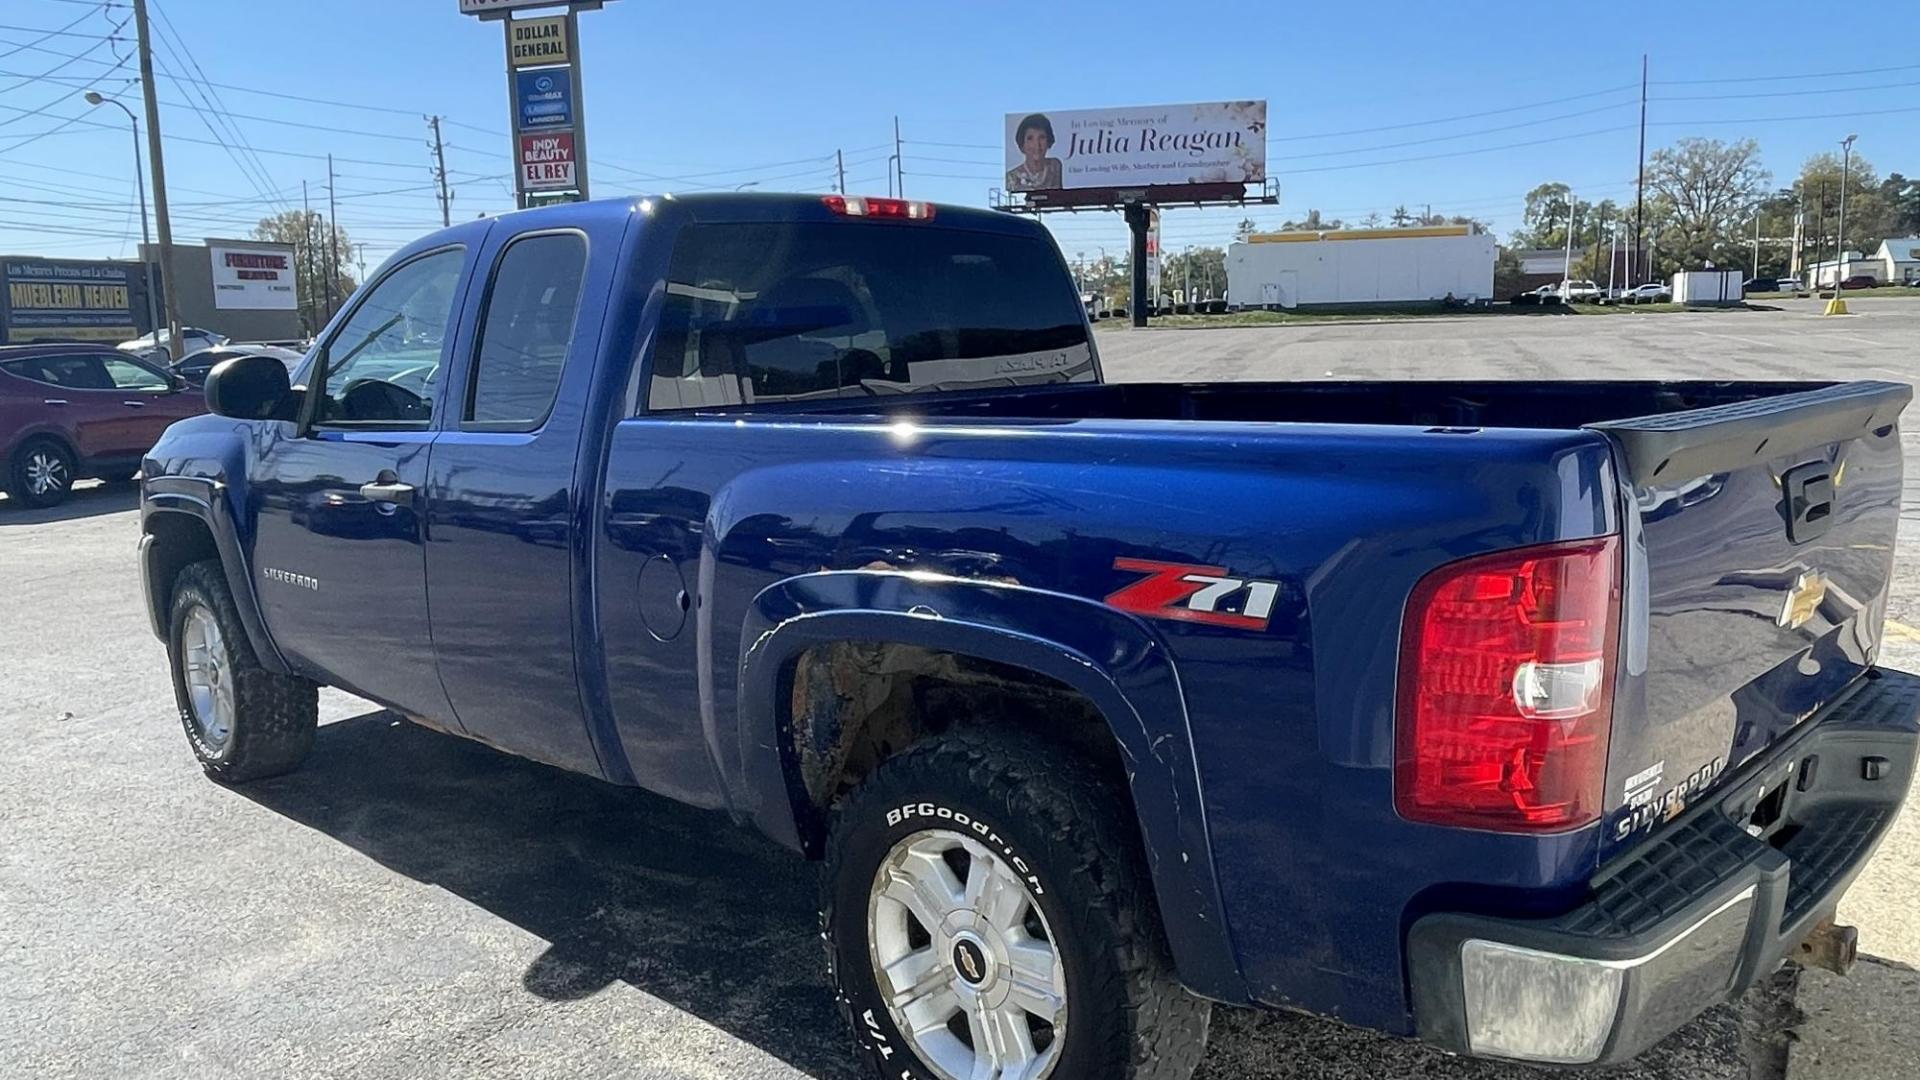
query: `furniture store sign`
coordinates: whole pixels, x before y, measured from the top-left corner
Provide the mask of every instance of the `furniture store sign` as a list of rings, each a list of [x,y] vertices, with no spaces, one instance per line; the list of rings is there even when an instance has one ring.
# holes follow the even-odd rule
[[[0,303],[3,331],[0,341],[18,343],[41,339],[122,341],[136,336],[131,287],[139,264],[95,261],[8,258],[0,261],[0,278],[4,278],[4,303]]]
[[[1264,100],[1005,114],[1003,137],[1007,191],[1037,191],[1082,188],[1117,188],[1196,183],[1252,183],[1265,181],[1267,104]]]
[[[214,306],[219,309],[236,310],[294,310],[298,308],[294,250],[291,246],[231,245],[209,243]]]

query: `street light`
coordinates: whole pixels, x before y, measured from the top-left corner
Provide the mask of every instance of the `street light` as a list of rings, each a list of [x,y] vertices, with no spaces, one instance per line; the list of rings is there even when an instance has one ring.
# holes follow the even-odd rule
[[[148,251],[151,247],[144,182],[144,168],[141,155],[138,123],[130,109],[116,99],[108,97],[90,89],[83,94],[84,99],[91,107],[109,103],[120,109],[129,119],[133,136],[136,176],[142,232],[142,261],[150,332],[157,343],[159,339],[159,325],[156,307],[156,290]],[[177,344],[169,342],[170,347]]]
[[[1836,238],[1836,257],[1834,267],[1834,290],[1837,299],[1843,270],[1844,254],[1844,235],[1846,200],[1846,194],[1850,172],[1850,153],[1851,147],[1857,138],[1857,134],[1850,134],[1842,141],[1843,151],[1843,166],[1840,187],[1838,234]]]

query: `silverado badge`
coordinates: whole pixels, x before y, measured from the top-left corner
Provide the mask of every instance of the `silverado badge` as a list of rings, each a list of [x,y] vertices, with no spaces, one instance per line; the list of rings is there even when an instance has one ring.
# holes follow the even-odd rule
[[[1826,579],[1816,571],[1808,570],[1800,574],[1788,589],[1779,615],[1776,620],[1778,625],[1787,629],[1797,629],[1811,620],[1826,597],[1828,586]]]

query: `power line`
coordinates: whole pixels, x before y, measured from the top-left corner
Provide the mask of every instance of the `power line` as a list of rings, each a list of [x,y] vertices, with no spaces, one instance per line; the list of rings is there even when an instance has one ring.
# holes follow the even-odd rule
[[[1471,138],[1582,117],[1633,106],[1633,102],[1619,102],[1589,109],[1501,126],[1407,141],[1279,157],[1274,160],[1288,161],[1371,152]]]
[[[71,22],[56,30],[42,32],[39,28],[9,27],[0,26],[0,28],[30,33],[40,33],[41,36],[28,43],[22,44],[0,53],[0,59],[35,46],[53,36],[62,36],[96,12],[89,11],[76,18]],[[72,35],[76,36],[93,36],[91,35]]]
[[[272,190],[273,184],[271,174],[218,95],[211,87],[205,86],[206,76],[197,59],[173,25],[165,10],[160,7],[157,0],[152,0],[154,10],[158,17],[164,45],[171,38],[172,44],[166,46],[176,57],[176,62],[183,58],[185,62],[200,79],[203,85],[199,89],[201,99],[207,106],[209,111],[222,118],[227,131],[240,146],[256,174],[261,178],[263,189]]]
[[[1283,142],[1342,137],[1346,136],[1437,125],[1539,108],[1623,92],[1635,88],[1630,84],[1586,93],[1525,104],[1439,118],[1337,131],[1275,137],[1270,135],[1268,142]]]
[[[1752,124],[1784,122],[1808,120],[1845,119],[1920,112],[1920,106],[1876,110],[1778,116],[1649,122],[1649,126],[1692,126],[1735,123]]]
[[[1373,167],[1443,159],[1529,147],[1634,129],[1632,125],[1621,125],[1495,146],[1425,155],[1356,163],[1285,170],[1274,172],[1275,176],[1290,175]]]
[[[1880,74],[1920,69],[1920,64],[1841,71],[1704,79],[1656,80],[1651,85],[1699,85],[1798,80],[1842,77],[1852,75]]]
[[[1712,101],[1788,97],[1797,97],[1816,94],[1832,94],[1861,92],[1920,86],[1920,80],[1853,87],[1823,88],[1731,94],[1686,95],[1652,98],[1657,102],[1694,101]]]

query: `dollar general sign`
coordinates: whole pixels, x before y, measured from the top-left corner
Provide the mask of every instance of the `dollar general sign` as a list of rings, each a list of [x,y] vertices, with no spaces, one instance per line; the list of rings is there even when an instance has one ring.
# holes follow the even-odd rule
[[[509,66],[516,69],[523,67],[568,64],[571,60],[566,18],[562,16],[508,21]]]

